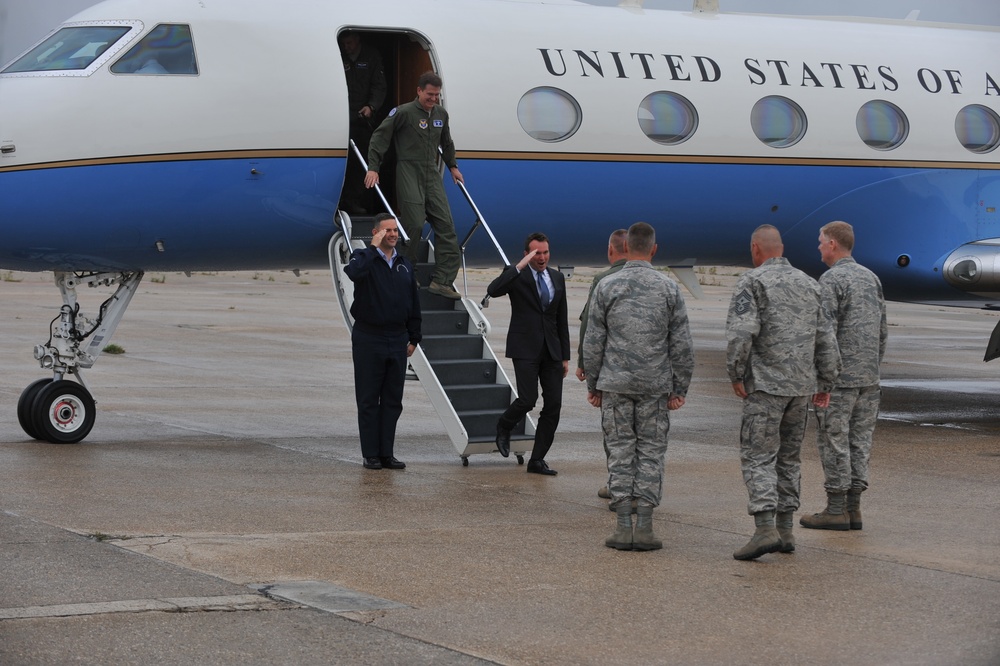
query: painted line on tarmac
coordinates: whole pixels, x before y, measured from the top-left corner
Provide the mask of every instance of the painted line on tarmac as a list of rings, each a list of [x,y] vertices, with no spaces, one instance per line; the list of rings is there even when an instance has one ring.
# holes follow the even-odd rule
[[[0,609],[0,620],[38,618],[64,617],[116,613],[158,612],[233,611],[286,609],[292,607],[287,603],[283,603],[258,594],[239,595],[131,600],[91,603],[67,604]]]

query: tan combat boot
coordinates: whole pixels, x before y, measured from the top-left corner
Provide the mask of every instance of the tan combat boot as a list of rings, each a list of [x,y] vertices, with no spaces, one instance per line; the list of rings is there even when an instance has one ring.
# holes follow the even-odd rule
[[[633,540],[633,550],[654,550],[662,548],[662,541],[654,536],[652,529],[652,522],[653,506],[637,506],[637,520]]]
[[[851,530],[863,530],[863,524],[860,506],[861,489],[852,488],[847,494],[845,507],[849,517],[849,525]]]
[[[621,550],[633,550],[633,530],[630,503],[626,503],[616,508],[616,529],[614,533],[606,539],[605,544],[607,547]]]
[[[807,528],[845,531],[850,529],[850,519],[845,510],[846,493],[835,493],[827,492],[828,506],[821,512],[799,518],[800,525]]]
[[[792,531],[793,527],[793,512],[778,512],[776,515],[776,526],[781,542],[781,547],[778,552],[787,553],[792,553],[795,549],[795,539]]]
[[[755,533],[746,545],[732,554],[735,560],[751,560],[765,554],[777,551],[781,548],[782,542],[775,525],[775,510],[754,513],[756,529]]]

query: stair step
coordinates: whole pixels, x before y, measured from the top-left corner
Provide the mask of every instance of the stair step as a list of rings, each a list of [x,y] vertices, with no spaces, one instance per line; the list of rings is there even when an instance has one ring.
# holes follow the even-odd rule
[[[506,408],[498,410],[478,410],[458,412],[459,417],[468,434],[470,441],[474,438],[478,438],[478,441],[488,441],[495,440],[497,422]],[[511,438],[526,439],[533,437],[523,437],[525,430],[524,419],[512,430]]]
[[[440,383],[444,386],[453,386],[463,384],[481,384],[496,383],[497,373],[497,365],[493,359],[483,359],[445,359],[432,361],[431,365]],[[502,386],[508,386],[504,382]]]
[[[474,384],[447,386],[442,386],[456,412],[465,412],[474,410],[481,411],[496,410],[502,413],[511,403],[511,390],[508,385],[494,384]]]
[[[415,273],[418,286],[423,287],[429,286],[434,268],[434,264],[426,263],[417,263],[415,266]]]
[[[432,311],[453,310],[461,303],[458,299],[453,299],[437,294],[429,292],[426,284],[419,289],[418,296],[422,313],[425,311]]]
[[[481,359],[483,355],[483,348],[484,342],[482,337],[478,335],[467,335],[434,335],[424,336],[421,342],[421,346],[425,354],[432,364],[438,359]]]
[[[469,443],[482,443],[495,442],[495,434],[490,436],[469,436]],[[510,438],[512,442],[515,441],[532,441],[535,437],[532,435],[527,435],[522,433],[518,434],[512,433]]]
[[[423,310],[421,328],[423,335],[468,334],[470,316],[468,312],[461,310]]]

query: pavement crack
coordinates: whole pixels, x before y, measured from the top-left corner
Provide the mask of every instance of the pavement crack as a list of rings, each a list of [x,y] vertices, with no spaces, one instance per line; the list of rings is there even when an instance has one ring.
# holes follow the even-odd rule
[[[300,608],[298,604],[290,603],[274,599],[258,594],[240,594],[234,595],[126,600],[90,603],[61,604],[0,609],[0,620],[65,617],[119,613],[163,612],[172,613],[259,611],[286,610]]]

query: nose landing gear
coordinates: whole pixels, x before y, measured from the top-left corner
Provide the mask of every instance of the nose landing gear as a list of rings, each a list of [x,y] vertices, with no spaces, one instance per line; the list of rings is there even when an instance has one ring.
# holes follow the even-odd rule
[[[77,443],[90,434],[96,420],[96,402],[83,382],[80,369],[92,367],[120,321],[143,276],[140,271],[126,273],[101,273],[79,274],[57,272],[54,277],[64,299],[60,314],[53,322],[48,343],[36,346],[35,355],[42,368],[53,371],[53,378],[39,379],[26,387],[19,399],[17,409],[19,423],[24,431],[33,438],[59,444]],[[96,320],[92,321],[81,314],[76,295],[76,288],[80,283],[91,287],[118,285],[115,293],[102,304]],[[79,382],[63,379],[68,374],[75,375]]]

